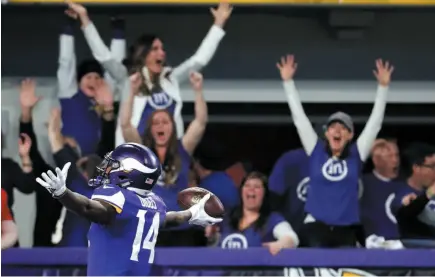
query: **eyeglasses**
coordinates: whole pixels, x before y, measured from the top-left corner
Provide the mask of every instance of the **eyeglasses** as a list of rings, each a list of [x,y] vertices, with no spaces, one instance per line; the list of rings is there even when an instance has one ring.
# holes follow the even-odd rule
[[[421,167],[429,168],[430,169],[435,170],[435,164],[422,164]]]

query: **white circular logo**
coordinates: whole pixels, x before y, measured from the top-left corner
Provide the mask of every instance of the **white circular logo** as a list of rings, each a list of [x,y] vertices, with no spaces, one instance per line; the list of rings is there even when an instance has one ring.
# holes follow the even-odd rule
[[[244,249],[248,248],[248,243],[246,238],[244,235],[236,233],[234,233],[225,237],[222,242],[222,248],[231,249]]]
[[[172,105],[173,101],[173,99],[165,92],[161,92],[157,93],[153,93],[150,97],[149,103],[153,108],[158,110],[161,109],[165,109]]]
[[[310,178],[309,177],[305,177],[298,183],[297,188],[296,190],[298,199],[299,199],[304,202],[306,201]]]
[[[343,180],[347,175],[348,173],[348,169],[346,160],[343,160],[332,157],[327,160],[322,167],[322,173],[325,178],[330,181],[334,182]]]

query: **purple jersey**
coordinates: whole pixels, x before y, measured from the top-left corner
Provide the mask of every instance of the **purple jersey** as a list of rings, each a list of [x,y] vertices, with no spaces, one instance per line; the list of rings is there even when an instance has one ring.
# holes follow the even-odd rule
[[[228,217],[223,221],[221,227],[221,236],[219,244],[222,248],[239,249],[247,248],[252,247],[261,247],[262,243],[275,241],[276,239],[273,233],[276,226],[280,223],[285,222],[285,219],[278,213],[274,212],[269,215],[265,225],[262,228],[257,230],[254,226],[251,226],[242,231],[235,230],[230,226]]]
[[[154,249],[157,239],[159,229],[164,221],[166,214],[166,207],[163,201],[159,197],[152,193],[146,196],[141,196],[132,191],[108,184],[95,189],[92,199],[105,202],[113,206],[118,213],[114,221],[109,225],[103,225],[92,222],[88,235],[89,243],[88,266],[88,276],[147,276],[150,272],[154,257]]]

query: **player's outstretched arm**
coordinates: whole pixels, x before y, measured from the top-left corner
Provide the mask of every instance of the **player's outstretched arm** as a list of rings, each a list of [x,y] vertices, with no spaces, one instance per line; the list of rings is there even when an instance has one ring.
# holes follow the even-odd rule
[[[95,200],[90,199],[80,194],[74,192],[68,189],[66,189],[65,193],[59,197],[56,197],[66,208],[83,217],[84,217],[93,222],[106,225],[110,223],[115,217],[117,213],[114,207],[106,203]]]
[[[36,181],[50,192],[54,198],[58,199],[67,209],[72,211],[79,215],[84,217],[93,222],[104,224],[109,224],[116,215],[117,214],[115,208],[111,205],[94,200],[89,199],[84,196],[67,189],[66,185],[66,181],[68,170],[71,165],[70,161],[62,169],[56,168],[56,175],[49,170],[47,173],[42,173],[41,178],[36,178]]]
[[[165,227],[175,227],[183,224],[186,222],[188,222],[192,215],[189,210],[185,210],[187,211],[182,211],[176,212],[172,211],[167,213],[166,216],[164,224]]]
[[[171,227],[180,225],[186,222],[189,222],[189,224],[198,225],[205,227],[206,226],[221,222],[223,220],[220,218],[215,218],[208,215],[205,210],[205,204],[212,195],[208,194],[202,198],[199,202],[191,207],[187,211],[171,212],[167,212],[165,222],[165,227]]]

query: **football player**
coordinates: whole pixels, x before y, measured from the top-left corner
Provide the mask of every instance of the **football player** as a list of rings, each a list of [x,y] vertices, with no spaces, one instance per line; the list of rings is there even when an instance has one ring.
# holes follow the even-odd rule
[[[97,177],[90,181],[90,185],[96,187],[91,199],[69,190],[66,186],[67,173],[71,163],[66,163],[62,170],[56,167],[56,175],[50,171],[42,174],[42,179],[37,177],[36,181],[45,188],[68,209],[88,219],[92,222],[88,235],[89,243],[88,266],[87,270],[88,276],[149,276],[154,257],[155,246],[160,226],[175,226],[188,221],[191,224],[204,226],[219,223],[223,219],[210,217],[204,210],[204,205],[211,195],[207,195],[186,211],[167,212],[165,204],[160,197],[151,192],[161,173],[161,165],[155,154],[147,147],[133,143],[126,143],[119,146],[106,155],[101,165],[97,167],[99,173]]]

